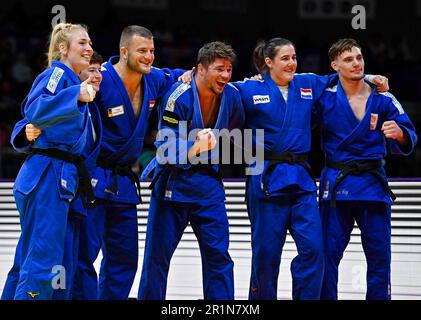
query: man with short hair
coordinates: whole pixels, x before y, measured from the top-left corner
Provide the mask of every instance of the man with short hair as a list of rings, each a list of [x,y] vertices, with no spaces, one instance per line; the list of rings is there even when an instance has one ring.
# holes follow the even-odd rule
[[[338,267],[350,238],[355,220],[361,232],[361,241],[367,261],[367,299],[390,299],[391,229],[391,205],[395,197],[389,187],[383,166],[387,143],[393,154],[410,155],[418,139],[414,127],[401,105],[391,93],[379,93],[373,85],[364,81],[364,61],[360,45],[353,39],[340,39],[331,46],[329,53],[332,68],[339,74],[339,80],[337,85],[327,88],[320,99],[317,114],[321,127],[322,148],[326,156],[326,165],[322,171],[319,192],[324,234],[325,270],[321,299],[337,299]]]
[[[208,152],[216,147],[216,140],[212,129],[220,129],[242,127],[244,120],[244,112],[238,90],[228,83],[231,78],[235,54],[232,47],[221,42],[213,42],[204,45],[199,51],[196,70],[191,83],[176,83],[164,97],[163,108],[160,113],[159,132],[156,142],[157,152],[155,174],[148,217],[144,258],[138,296],[139,300],[162,300],[166,298],[167,277],[172,256],[189,222],[197,238],[202,258],[203,286],[204,300],[234,300],[233,263],[228,251],[229,239],[228,220],[224,201],[225,197],[222,181],[218,174],[218,165],[211,161],[215,155]],[[165,142],[169,148],[168,153],[160,152]],[[192,142],[186,138],[195,132]],[[171,146],[175,146],[175,152],[171,152]]]
[[[102,69],[103,80],[95,101],[99,109],[103,126],[103,138],[96,168],[92,178],[96,199],[96,208],[89,210],[88,217],[83,223],[80,242],[79,263],[74,286],[73,299],[102,299],[123,300],[128,298],[137,271],[138,259],[138,226],[136,205],[140,203],[140,185],[138,175],[130,169],[141,153],[149,117],[157,99],[161,97],[185,71],[178,69],[173,70],[152,68],[155,52],[153,36],[148,29],[140,26],[132,25],[123,30],[120,41],[120,55],[111,57]],[[94,263],[102,247],[103,258],[99,278],[99,289]]]

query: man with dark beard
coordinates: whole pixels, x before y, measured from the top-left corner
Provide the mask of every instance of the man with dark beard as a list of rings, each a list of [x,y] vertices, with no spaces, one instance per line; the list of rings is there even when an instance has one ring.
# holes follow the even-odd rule
[[[79,260],[74,284],[73,299],[127,299],[137,270],[138,260],[138,234],[136,205],[140,203],[140,184],[137,174],[132,171],[131,167],[141,153],[149,117],[157,99],[163,96],[173,83],[183,74],[184,70],[159,69],[152,67],[154,60],[154,42],[152,33],[146,28],[139,26],[128,26],[123,30],[120,40],[120,56],[111,57],[102,69],[103,80],[95,100],[100,112],[103,129],[103,138],[96,168],[92,180],[97,200],[96,208],[90,210],[81,230]],[[101,248],[103,253],[98,286],[97,275],[93,264]]]

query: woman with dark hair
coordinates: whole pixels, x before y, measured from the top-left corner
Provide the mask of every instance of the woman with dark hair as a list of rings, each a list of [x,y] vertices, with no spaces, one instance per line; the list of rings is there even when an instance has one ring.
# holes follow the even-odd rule
[[[293,281],[292,299],[320,299],[324,265],[321,221],[316,196],[317,185],[307,160],[311,142],[311,116],[315,104],[330,83],[337,81],[337,76],[318,76],[314,74],[296,74],[297,60],[295,45],[289,40],[282,38],[274,38],[269,41],[259,43],[254,50],[254,63],[262,78],[261,80],[248,79],[234,84],[239,90],[246,113],[246,127],[253,130],[253,145],[264,150],[264,164],[262,173],[248,176],[246,186],[248,212],[251,224],[252,240],[252,266],[249,299],[276,299],[278,278],[282,252],[288,229],[295,242],[298,254],[291,263],[291,270]],[[257,140],[256,129],[264,129],[264,141]]]

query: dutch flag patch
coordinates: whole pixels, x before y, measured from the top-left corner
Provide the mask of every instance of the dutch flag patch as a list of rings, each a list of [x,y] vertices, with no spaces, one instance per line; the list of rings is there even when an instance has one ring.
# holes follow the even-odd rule
[[[312,94],[312,89],[310,89],[300,88],[301,98],[304,99],[313,99]]]

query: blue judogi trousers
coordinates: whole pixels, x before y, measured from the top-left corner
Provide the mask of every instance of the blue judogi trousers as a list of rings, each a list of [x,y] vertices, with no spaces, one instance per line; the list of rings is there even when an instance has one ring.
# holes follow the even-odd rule
[[[298,255],[292,260],[291,271],[293,283],[292,296],[294,300],[318,300],[320,296],[324,266],[323,248],[321,222],[315,192],[296,194],[266,198],[250,196],[250,190],[247,197],[248,212],[251,224],[252,242],[252,266],[249,296],[249,300],[277,300],[278,278],[282,252],[288,229],[297,247]]]
[[[128,205],[102,200],[97,200],[96,208],[88,210],[88,217],[82,221],[80,237],[79,261],[75,278],[73,293],[73,300],[127,300],[137,271],[138,261],[138,226],[136,205]],[[101,248],[103,256],[100,269],[99,280],[94,265]]]
[[[324,201],[321,207],[324,235],[325,257],[325,273],[321,297],[322,299],[331,300],[336,300],[338,297],[338,268],[344,252],[350,240],[351,233],[356,222],[361,232],[361,240],[367,263],[367,285],[366,300],[391,300],[390,286],[391,254],[391,210],[390,205],[382,202],[366,201],[336,201],[336,208],[331,207],[328,202]]]
[[[228,220],[224,202],[208,204],[192,203],[162,200],[152,196],[148,219],[144,258],[138,296],[138,300],[164,300],[166,296],[167,278],[172,256],[189,222],[198,240],[202,262],[203,288],[204,300],[234,300],[233,263],[228,251],[229,239]]]

